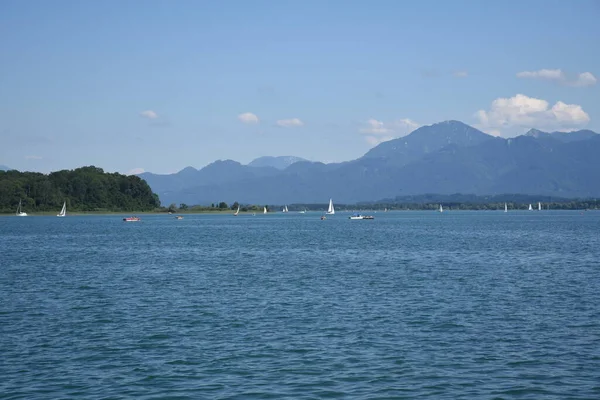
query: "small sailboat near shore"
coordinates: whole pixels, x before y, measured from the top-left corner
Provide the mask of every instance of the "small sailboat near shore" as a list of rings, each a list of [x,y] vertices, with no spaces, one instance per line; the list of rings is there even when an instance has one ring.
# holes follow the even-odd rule
[[[23,217],[29,216],[22,210],[22,202],[20,198],[19,203],[16,213],[16,216]]]
[[[439,211],[441,213],[443,213],[443,209],[442,204],[440,204]]]
[[[238,216],[240,209],[240,208],[238,205],[236,212],[235,210],[234,216]]]
[[[66,200],[63,204],[61,211],[57,215],[57,217],[65,217],[66,215]]]
[[[504,211],[506,214],[507,210],[507,203],[505,203]]]
[[[331,197],[330,199],[328,209],[326,213],[328,215],[334,215],[335,213],[335,211],[333,203]]]

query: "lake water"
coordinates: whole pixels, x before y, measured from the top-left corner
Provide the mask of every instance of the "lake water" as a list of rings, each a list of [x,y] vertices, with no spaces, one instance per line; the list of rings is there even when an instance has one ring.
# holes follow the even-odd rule
[[[47,399],[70,398],[105,399],[319,399],[324,398],[383,399],[433,398],[438,399],[600,399],[600,212],[446,212],[378,212],[372,221],[350,221],[347,214],[337,214],[321,222],[319,213],[250,215],[186,215],[182,221],[169,216],[142,216],[141,223],[124,223],[121,216],[0,217],[0,399]]]

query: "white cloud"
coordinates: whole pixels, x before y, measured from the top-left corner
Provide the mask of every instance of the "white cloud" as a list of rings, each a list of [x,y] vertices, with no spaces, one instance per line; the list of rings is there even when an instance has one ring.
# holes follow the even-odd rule
[[[392,125],[396,131],[399,131],[404,134],[400,135],[403,136],[407,134],[420,127],[421,125],[412,120],[405,118],[407,119],[401,119],[396,121],[392,123]]]
[[[154,111],[150,110],[147,110],[140,112],[140,116],[144,117],[145,118],[153,120],[158,118],[158,114]]]
[[[39,160],[43,159],[43,157],[35,155],[28,155],[24,157],[27,160]]]
[[[296,118],[291,118],[293,119],[285,119],[276,121],[276,124],[281,127],[299,127],[304,125],[304,124],[300,119]]]
[[[489,111],[480,110],[475,114],[479,121],[479,128],[498,137],[501,133],[510,135],[515,128],[533,128],[553,130],[571,130],[586,124],[591,120],[589,116],[580,105],[563,103],[559,101],[551,107],[547,101],[540,99],[532,98],[522,94],[509,98],[499,98],[493,101]]]
[[[392,133],[391,129],[385,127],[383,122],[372,118],[367,121],[367,123],[368,127],[360,129],[361,134],[362,133],[374,135],[384,135]]]
[[[238,115],[238,119],[243,123],[248,124],[255,124],[259,123],[259,120],[258,116],[250,112],[246,112]]]
[[[468,72],[466,71],[455,71],[453,74],[453,76],[459,78],[463,78],[468,77]]]
[[[519,72],[515,75],[519,78],[545,79],[550,80],[564,80],[565,78],[564,74],[561,69],[542,69],[537,71],[525,71]]]
[[[145,172],[146,171],[142,168],[134,168],[126,172],[126,175],[137,175]]]
[[[569,79],[565,73],[560,69],[542,69],[537,71],[523,71],[516,74],[517,78],[541,79],[558,82],[564,85],[579,87],[592,86],[597,83],[596,77],[590,72],[579,73],[575,79]]]
[[[359,132],[366,135],[365,140],[370,144],[374,146],[382,142],[388,141],[398,137],[404,136],[421,126],[421,125],[410,119],[405,118],[388,123],[371,118],[366,123],[366,127],[360,129]]]
[[[595,85],[597,83],[597,79],[596,78],[592,73],[588,72],[582,72],[584,73],[580,73],[575,81],[571,82],[571,85],[574,86],[580,87],[591,86]]]

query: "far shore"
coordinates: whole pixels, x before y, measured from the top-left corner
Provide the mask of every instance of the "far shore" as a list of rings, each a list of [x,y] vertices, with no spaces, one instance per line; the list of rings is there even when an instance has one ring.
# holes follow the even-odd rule
[[[130,216],[149,215],[159,215],[172,216],[183,215],[206,214],[211,214],[234,215],[234,210],[220,211],[206,210],[208,211],[180,211],[169,214],[168,212],[150,211],[81,211],[67,212],[67,216],[73,216],[96,215],[100,216],[105,215],[126,215]],[[57,216],[57,211],[27,212],[28,216]],[[9,213],[0,213],[0,216],[15,216],[14,211]],[[258,214],[259,212],[245,211],[247,212],[240,211],[239,214],[252,214],[254,213]]]

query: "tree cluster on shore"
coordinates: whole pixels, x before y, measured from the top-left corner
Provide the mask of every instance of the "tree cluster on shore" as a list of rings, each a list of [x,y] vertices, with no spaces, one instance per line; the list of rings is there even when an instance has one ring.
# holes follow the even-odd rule
[[[117,173],[107,173],[93,165],[72,170],[63,170],[45,174],[32,172],[6,171],[0,171],[0,212],[6,213],[15,212],[20,200],[24,211],[31,212],[58,211],[62,206],[63,202],[67,202],[67,211],[78,211],[114,212],[123,211],[152,211],[160,207],[160,202],[158,196],[154,194],[147,183],[137,176],[128,176]]]
[[[184,203],[179,204],[179,206],[174,203],[171,204],[167,207],[162,207],[157,211],[164,212],[178,213],[183,212],[189,212],[193,213],[198,212],[229,212],[237,210],[238,206],[240,207],[240,212],[262,212],[264,207],[271,208],[268,206],[264,205],[242,205],[236,201],[230,205],[225,202],[217,202],[210,205],[193,205],[191,206]]]

